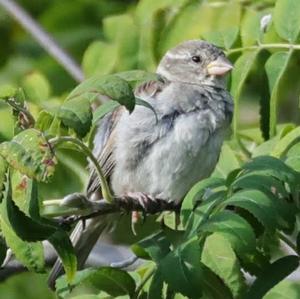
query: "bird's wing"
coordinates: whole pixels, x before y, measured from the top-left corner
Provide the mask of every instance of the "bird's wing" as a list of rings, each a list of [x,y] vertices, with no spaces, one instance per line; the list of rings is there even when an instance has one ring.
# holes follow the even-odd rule
[[[114,152],[116,137],[116,126],[121,116],[125,111],[125,107],[119,107],[109,114],[103,119],[96,135],[94,139],[94,154],[98,160],[104,174],[108,181],[109,182],[110,177],[113,171],[115,165],[115,161],[113,153]],[[167,81],[160,79],[161,80],[154,81],[154,80],[143,83],[136,88],[134,93],[136,97],[140,98],[146,101],[147,99],[155,97],[167,85]],[[100,180],[96,172],[94,167],[91,166],[90,175],[89,181],[87,187],[87,192],[88,196],[96,192],[101,196]]]
[[[115,162],[113,156],[114,147],[115,141],[115,129],[118,122],[121,116],[125,109],[124,107],[119,107],[104,117],[100,125],[96,134],[94,138],[94,150],[93,152],[97,159],[99,163],[105,177],[109,180],[111,174],[114,167]],[[88,196],[92,194],[97,191],[101,194],[100,185],[100,181],[96,171],[92,164],[90,166],[90,176],[87,187],[87,192]]]

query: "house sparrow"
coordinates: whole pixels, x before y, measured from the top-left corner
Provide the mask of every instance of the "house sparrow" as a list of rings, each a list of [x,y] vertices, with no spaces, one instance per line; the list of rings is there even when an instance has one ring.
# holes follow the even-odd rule
[[[116,197],[131,196],[147,201],[147,198],[157,198],[179,202],[196,182],[209,176],[217,163],[225,133],[231,122],[233,107],[233,102],[229,93],[226,89],[224,77],[233,67],[220,49],[207,42],[198,40],[187,41],[168,51],[162,59],[157,69],[157,74],[161,76],[161,80],[147,82],[138,87],[135,92],[135,96],[147,101],[156,111],[157,119],[151,110],[143,106],[137,106],[131,114],[123,107],[118,108],[103,119],[94,139],[94,154],[98,159],[113,192]],[[78,255],[79,267],[82,267],[100,234],[111,221],[112,215],[91,219],[85,228],[79,223],[72,235],[72,237]],[[92,200],[101,198],[100,180],[92,169],[87,191],[88,196]],[[56,269],[50,279],[54,279],[59,271]]]

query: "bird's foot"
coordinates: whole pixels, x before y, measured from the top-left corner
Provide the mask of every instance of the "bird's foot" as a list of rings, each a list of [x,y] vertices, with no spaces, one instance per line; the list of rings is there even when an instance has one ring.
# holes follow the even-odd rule
[[[159,202],[157,199],[150,195],[142,192],[128,192],[126,195],[126,197],[128,197],[133,200],[137,202],[140,207],[142,207],[142,212],[146,214],[153,214],[157,212],[157,207],[159,203]]]

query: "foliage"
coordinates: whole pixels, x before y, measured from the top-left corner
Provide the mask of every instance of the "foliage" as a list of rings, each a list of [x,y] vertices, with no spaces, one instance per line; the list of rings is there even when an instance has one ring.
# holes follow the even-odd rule
[[[22,89],[7,85],[0,88],[0,94],[6,114],[11,113],[9,129],[0,127],[2,142],[0,146],[1,231],[6,243],[0,241],[0,252],[9,246],[20,261],[29,269],[36,272],[44,271],[43,249],[40,241],[49,240],[62,260],[67,275],[57,280],[57,295],[61,298],[107,298],[119,296],[125,298],[225,298],[277,298],[278,294],[288,294],[292,299],[300,295],[299,285],[283,280],[299,267],[299,234],[300,148],[300,128],[295,124],[283,122],[296,120],[282,114],[281,109],[292,98],[294,104],[298,98],[300,80],[296,64],[299,59],[300,6],[298,0],[222,1],[165,0],[161,1],[140,0],[134,10],[127,13],[105,17],[103,21],[103,38],[92,42],[85,51],[82,63],[87,79],[66,96],[53,97],[48,79],[42,73],[36,72],[25,77],[22,82]],[[86,157],[91,155],[90,148],[95,128],[103,116],[122,104],[131,112],[136,105],[144,105],[146,110],[152,107],[134,98],[133,88],[141,82],[159,78],[155,74],[142,71],[123,71],[138,68],[152,72],[165,51],[184,39],[203,38],[223,48],[235,66],[228,85],[234,98],[235,108],[233,123],[233,137],[224,144],[219,162],[212,176],[196,184],[185,197],[180,214],[181,224],[178,231],[164,214],[166,225],[132,246],[132,251],[147,263],[134,271],[126,271],[109,267],[91,268],[76,272],[76,258],[68,236],[70,228],[61,226],[55,216],[85,213],[80,205],[70,208],[55,206],[56,199],[81,190],[86,179],[84,168]],[[260,105],[260,124],[245,129],[240,119],[241,106],[248,95]],[[93,111],[91,107],[102,96],[111,99]],[[288,252],[282,250],[283,243],[290,248]],[[85,296],[79,295],[82,289]]]

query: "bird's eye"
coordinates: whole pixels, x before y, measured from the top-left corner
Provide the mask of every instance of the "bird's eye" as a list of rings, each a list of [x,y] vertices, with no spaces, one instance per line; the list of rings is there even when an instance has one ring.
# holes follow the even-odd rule
[[[192,56],[192,60],[196,63],[200,63],[201,61],[201,57],[199,56]]]

